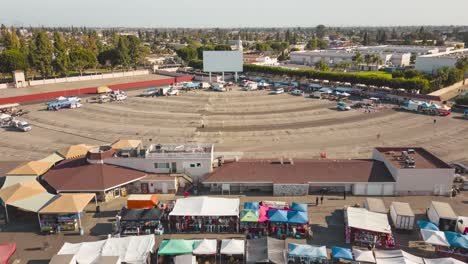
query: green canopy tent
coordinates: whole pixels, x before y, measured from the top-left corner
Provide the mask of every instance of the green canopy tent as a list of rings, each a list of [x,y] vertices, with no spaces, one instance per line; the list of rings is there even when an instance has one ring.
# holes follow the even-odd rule
[[[173,239],[171,240],[163,240],[160,245],[158,254],[161,255],[177,255],[188,254],[192,254],[193,250],[193,245],[194,241],[193,240]]]
[[[243,222],[258,222],[259,218],[257,214],[253,210],[249,209],[243,209],[240,213],[240,221]]]

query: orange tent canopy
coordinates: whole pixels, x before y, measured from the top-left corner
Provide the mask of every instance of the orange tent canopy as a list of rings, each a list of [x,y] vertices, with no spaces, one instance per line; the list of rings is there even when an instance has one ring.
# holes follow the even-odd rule
[[[152,208],[158,204],[158,198],[156,194],[133,194],[128,197],[127,202],[127,208],[130,209],[143,209]]]

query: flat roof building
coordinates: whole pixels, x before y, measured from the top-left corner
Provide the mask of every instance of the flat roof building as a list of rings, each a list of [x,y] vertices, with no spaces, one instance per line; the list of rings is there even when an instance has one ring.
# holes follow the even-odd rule
[[[445,67],[454,68],[458,60],[464,58],[468,57],[468,49],[458,49],[460,50],[455,50],[439,53],[419,56],[416,58],[415,69],[423,72],[430,73],[434,73],[438,70]]]
[[[203,184],[213,192],[220,192],[228,189],[232,192],[257,191],[273,192],[276,196],[289,195],[306,195],[313,192],[325,190],[339,192],[350,192],[356,195],[425,195],[429,194],[444,195],[450,194],[454,173],[454,169],[423,148],[398,147],[396,148],[375,148],[371,159],[354,159],[342,160],[320,159],[275,160],[267,159],[241,159],[237,161],[230,161],[223,164],[202,180]]]

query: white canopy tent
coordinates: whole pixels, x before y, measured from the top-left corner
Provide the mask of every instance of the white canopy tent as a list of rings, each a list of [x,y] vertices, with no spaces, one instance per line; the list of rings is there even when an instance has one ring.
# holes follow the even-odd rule
[[[373,252],[370,250],[363,250],[353,249],[354,260],[358,262],[375,263],[376,261],[374,257]]]
[[[13,185],[17,183],[19,183],[31,181],[35,181],[37,177],[35,176],[20,176],[14,175],[16,176],[5,176],[5,180],[3,186],[2,184],[2,188],[5,188]]]
[[[198,255],[215,255],[217,252],[217,240],[215,239],[205,239],[201,240],[195,240],[193,254]]]
[[[23,210],[37,213],[38,212],[45,206],[50,202],[53,200],[56,195],[48,193],[41,193],[30,197],[10,203],[9,205],[12,206],[16,207]]]
[[[410,254],[402,250],[375,250],[374,252],[377,264],[424,264],[424,262],[423,258]]]
[[[77,243],[75,244],[66,242],[59,251],[56,255],[68,255],[72,254],[75,255],[76,259],[79,264],[92,264],[100,255],[101,250],[107,240],[101,240],[103,241],[89,242]]]
[[[138,264],[144,264],[147,260],[150,252],[152,252],[155,245],[155,240],[154,235],[146,235],[142,236],[133,236],[121,238],[113,238],[107,239],[102,249],[101,256],[119,256],[122,262]]]
[[[153,250],[155,243],[154,235],[145,235],[141,236],[134,236],[122,238],[110,238],[106,240],[91,242],[86,242],[74,244],[70,243],[65,243],[57,254],[60,255],[66,255],[71,254],[75,255],[76,259],[79,264],[92,264],[97,260],[99,256],[118,256],[122,262],[134,264],[145,264],[149,255]]]
[[[465,263],[461,261],[453,258],[442,258],[430,259],[424,258],[424,260],[425,264],[463,264]]]
[[[421,229],[421,234],[423,239],[425,243],[438,246],[444,246],[449,247],[450,245],[447,240],[445,235],[444,232],[440,231],[436,231],[427,229]]]
[[[243,240],[229,239],[225,239],[223,240],[222,240],[220,253],[223,255],[244,255],[245,249],[245,241]]]
[[[382,233],[386,233],[391,234],[391,228],[388,221],[387,215],[385,214],[371,212],[366,209],[362,208],[348,207],[346,211],[347,215],[347,222],[349,227],[365,230],[377,232]]]
[[[190,198],[183,198],[177,199],[176,203],[173,210],[170,214],[170,216],[239,216],[239,199],[216,198],[212,197],[192,197]]]

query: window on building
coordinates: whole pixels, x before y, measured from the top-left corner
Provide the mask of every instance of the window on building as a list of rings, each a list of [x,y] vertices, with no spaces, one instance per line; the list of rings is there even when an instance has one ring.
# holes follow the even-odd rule
[[[196,162],[192,162],[194,163],[184,163],[184,168],[200,168],[202,167],[202,163]]]
[[[154,163],[154,168],[159,169],[168,169],[170,168],[170,164],[168,163]]]

